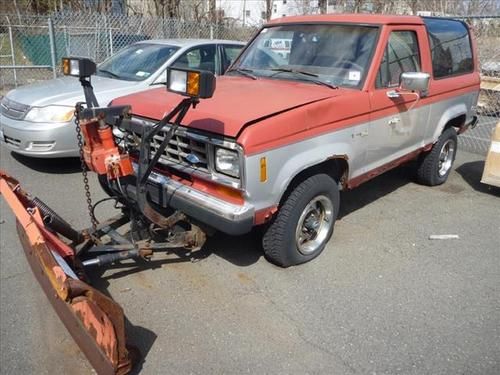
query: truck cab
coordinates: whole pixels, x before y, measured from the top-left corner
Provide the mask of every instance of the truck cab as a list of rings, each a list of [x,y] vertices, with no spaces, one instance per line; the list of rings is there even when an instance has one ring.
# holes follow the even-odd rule
[[[268,260],[285,267],[309,261],[321,253],[332,235],[340,204],[339,191],[353,188],[388,170],[410,161],[415,161],[417,181],[430,186],[444,183],[450,173],[457,150],[457,136],[476,124],[475,107],[478,99],[480,80],[474,39],[467,25],[457,20],[408,16],[393,16],[356,14],[289,17],[271,21],[259,30],[224,76],[217,78],[217,87],[212,98],[202,101],[188,113],[158,161],[148,181],[149,197],[160,208],[180,210],[197,223],[233,235],[246,233],[256,226],[263,226],[263,249]],[[176,105],[180,98],[162,87],[115,99],[111,105],[131,105],[132,124],[120,142],[133,158],[137,156],[141,127],[154,124]],[[151,141],[151,151],[156,150],[170,128],[168,124]],[[286,54],[277,53],[275,40],[286,40],[290,46]],[[104,181],[107,191],[118,190],[114,184]]]

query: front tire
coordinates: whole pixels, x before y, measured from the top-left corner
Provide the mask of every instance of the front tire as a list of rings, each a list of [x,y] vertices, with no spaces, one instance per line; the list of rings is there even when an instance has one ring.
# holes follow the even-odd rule
[[[319,174],[307,178],[295,187],[284,201],[277,214],[265,232],[263,238],[263,247],[266,258],[271,262],[282,267],[287,267],[303,263],[312,260],[322,252],[332,235],[335,221],[338,215],[339,203],[339,192],[337,183],[329,176],[325,174]]]
[[[417,169],[417,179],[419,183],[430,186],[434,186],[442,184],[446,181],[452,169],[453,162],[454,162],[457,150],[457,135],[454,128],[450,127],[445,130],[440,136],[430,151],[421,157]]]

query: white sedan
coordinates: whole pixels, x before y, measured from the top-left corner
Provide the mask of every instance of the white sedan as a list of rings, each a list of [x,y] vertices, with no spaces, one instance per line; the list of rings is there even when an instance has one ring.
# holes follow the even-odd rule
[[[84,101],[83,93],[79,81],[73,77],[63,77],[21,87],[11,91],[0,101],[0,142],[15,153],[42,158],[71,157],[79,155],[74,120],[74,107],[77,102]],[[210,71],[221,76],[238,55],[245,44],[239,41],[191,39],[172,39],[170,40],[148,40],[129,45],[99,65],[96,75],[92,77],[92,83],[99,105],[106,106],[113,98],[148,89],[155,85],[164,84],[166,79],[166,67],[171,66],[183,67]]]

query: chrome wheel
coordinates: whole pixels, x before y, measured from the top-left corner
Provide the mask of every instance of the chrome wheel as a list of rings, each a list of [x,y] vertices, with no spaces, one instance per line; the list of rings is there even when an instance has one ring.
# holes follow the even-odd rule
[[[307,255],[311,254],[321,248],[321,247],[328,238],[329,233],[333,225],[334,219],[333,221],[334,208],[330,199],[323,194],[312,199],[305,207],[298,221],[296,229],[295,236],[297,247],[300,253]]]
[[[455,144],[453,140],[449,139],[443,144],[439,156],[438,173],[440,177],[445,176],[449,171],[452,165],[455,151]]]

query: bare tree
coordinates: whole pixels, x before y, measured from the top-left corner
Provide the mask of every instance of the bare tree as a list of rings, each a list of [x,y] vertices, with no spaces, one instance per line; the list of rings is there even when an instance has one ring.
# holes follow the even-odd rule
[[[364,3],[364,0],[354,0],[353,8],[353,12],[355,13],[359,13],[361,10]]]
[[[321,14],[326,14],[327,12],[327,0],[318,0],[318,6]]]
[[[215,0],[208,0],[208,17],[210,20],[210,22],[215,22],[217,17],[216,2]]]
[[[177,18],[179,14],[179,8],[180,0],[153,0],[157,16],[164,18]]]
[[[273,5],[274,1],[272,0],[265,0],[265,17],[268,22],[271,18]]]

